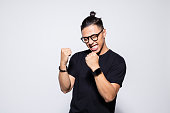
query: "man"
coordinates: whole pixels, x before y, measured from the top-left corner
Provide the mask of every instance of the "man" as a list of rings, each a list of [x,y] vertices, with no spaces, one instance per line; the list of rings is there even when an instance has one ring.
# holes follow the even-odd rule
[[[103,25],[101,18],[95,17],[95,12],[92,11],[88,17],[84,19],[81,26],[81,30],[82,36],[81,40],[86,44],[89,49],[87,50],[75,53],[70,59],[68,69],[67,66],[68,59],[71,54],[71,48],[61,48],[61,57],[59,69],[60,70],[59,75],[59,80],[61,91],[65,93],[69,92],[73,89],[73,94],[69,113],[114,113],[115,109],[116,99],[119,89],[122,85],[126,71],[126,65],[124,59],[119,55],[108,48],[105,42],[106,30]]]

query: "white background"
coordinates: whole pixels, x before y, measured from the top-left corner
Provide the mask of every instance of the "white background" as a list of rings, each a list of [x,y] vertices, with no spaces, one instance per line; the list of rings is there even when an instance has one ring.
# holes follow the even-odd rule
[[[93,10],[97,12],[96,16],[101,17],[107,30],[106,42],[109,48],[118,53],[125,58],[127,65],[127,73],[123,85],[118,94],[116,109],[116,113],[170,113],[170,85],[169,81],[170,77],[170,59],[169,41],[170,35],[170,4],[169,0],[92,0],[71,0],[66,1],[48,0],[0,0],[0,113],[68,113],[71,97],[71,92],[67,94],[63,94],[60,90],[58,80],[58,69],[60,58],[60,49],[64,47],[68,47],[72,49],[73,53],[87,49],[80,39],[81,35],[80,28],[81,23],[89,14]]]

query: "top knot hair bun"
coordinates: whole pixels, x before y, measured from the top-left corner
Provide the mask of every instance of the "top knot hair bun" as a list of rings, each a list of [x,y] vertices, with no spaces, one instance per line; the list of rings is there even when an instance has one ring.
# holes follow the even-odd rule
[[[95,17],[96,13],[93,11],[91,11],[90,14],[91,17]]]
[[[83,21],[81,27],[81,31],[85,28],[91,25],[97,25],[99,28],[104,29],[103,23],[101,19],[102,18],[95,17],[96,13],[97,12],[91,11],[89,16],[86,17]]]

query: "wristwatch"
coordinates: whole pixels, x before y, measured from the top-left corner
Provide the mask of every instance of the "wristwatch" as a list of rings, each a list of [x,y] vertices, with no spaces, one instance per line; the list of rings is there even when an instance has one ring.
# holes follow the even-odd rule
[[[93,72],[91,73],[95,76],[97,76],[102,73],[101,69],[99,68],[97,69]]]
[[[67,72],[67,67],[66,65],[66,70],[61,70],[59,65],[59,71],[62,72]]]

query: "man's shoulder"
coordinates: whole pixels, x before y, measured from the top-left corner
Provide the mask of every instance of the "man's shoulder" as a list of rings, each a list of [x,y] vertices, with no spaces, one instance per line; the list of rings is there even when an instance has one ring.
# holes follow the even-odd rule
[[[89,54],[91,52],[90,49],[88,49],[86,50],[81,51],[74,53],[77,54]]]
[[[76,59],[81,58],[79,57],[83,57],[90,53],[90,52],[89,48],[88,50],[79,51],[73,54],[72,57]]]
[[[116,64],[116,62],[119,63],[125,63],[125,59],[118,53],[110,49],[109,52],[110,57],[113,58],[113,59]]]

